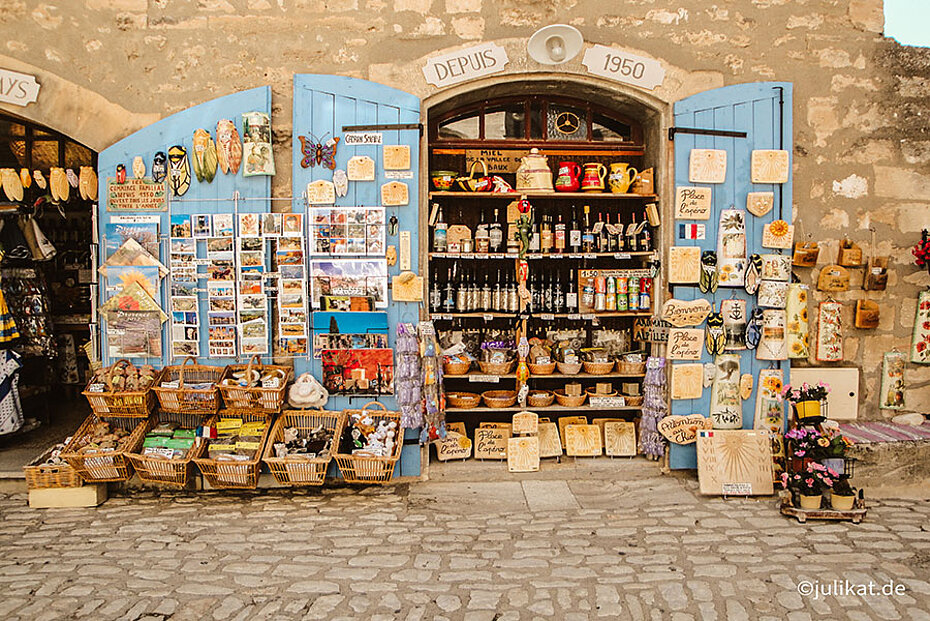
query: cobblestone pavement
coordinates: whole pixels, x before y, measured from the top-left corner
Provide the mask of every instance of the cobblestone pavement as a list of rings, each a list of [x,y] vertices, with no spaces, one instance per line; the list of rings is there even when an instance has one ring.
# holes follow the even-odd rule
[[[161,493],[141,491],[114,497],[97,509],[29,510],[24,495],[0,496],[0,619],[351,619],[584,619],[601,617],[631,619],[930,619],[930,502],[893,499],[873,502],[865,523],[799,523],[779,515],[772,500],[702,498],[691,479],[659,475],[651,463],[598,461],[596,466],[567,466],[552,473],[512,477],[500,473],[497,465],[462,471],[434,468],[433,481],[381,488],[249,493]],[[803,579],[831,588],[834,579],[853,586],[899,584],[897,595],[803,596],[797,589]]]

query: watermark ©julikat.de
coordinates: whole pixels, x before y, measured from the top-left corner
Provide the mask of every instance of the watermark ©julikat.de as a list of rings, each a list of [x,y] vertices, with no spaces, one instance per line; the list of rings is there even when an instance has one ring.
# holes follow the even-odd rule
[[[797,586],[798,593],[803,597],[810,597],[815,600],[825,597],[834,596],[884,596],[901,595],[906,592],[906,585],[892,581],[881,583],[872,582],[862,583],[857,583],[846,580],[835,580],[830,582],[810,581],[800,581]]]

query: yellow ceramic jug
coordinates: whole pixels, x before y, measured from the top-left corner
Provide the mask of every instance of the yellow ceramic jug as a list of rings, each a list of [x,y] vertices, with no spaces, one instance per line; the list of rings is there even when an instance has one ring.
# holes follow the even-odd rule
[[[610,163],[610,172],[608,178],[609,187],[611,192],[621,194],[627,192],[639,173],[640,172],[626,163]]]

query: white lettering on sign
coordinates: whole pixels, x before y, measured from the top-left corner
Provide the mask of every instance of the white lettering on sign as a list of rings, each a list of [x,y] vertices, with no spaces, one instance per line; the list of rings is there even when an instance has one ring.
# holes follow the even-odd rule
[[[0,101],[25,107],[30,103],[37,101],[38,94],[40,87],[36,80],[35,76],[20,73],[4,69],[0,69]]]
[[[443,87],[501,71],[509,61],[505,49],[494,43],[488,43],[430,58],[422,70],[427,82],[438,87]]]
[[[352,133],[346,133],[344,136],[344,142],[345,146],[374,145],[379,145],[383,144],[383,134],[379,132],[356,132]]]
[[[662,84],[665,76],[665,70],[658,61],[634,55],[611,47],[595,44],[584,53],[583,64],[590,73],[642,88],[651,90]]]

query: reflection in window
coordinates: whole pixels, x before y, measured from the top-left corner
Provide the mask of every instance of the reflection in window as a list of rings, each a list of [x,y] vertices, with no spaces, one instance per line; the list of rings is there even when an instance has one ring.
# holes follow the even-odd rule
[[[440,124],[439,129],[439,137],[447,139],[479,139],[479,114],[462,118],[452,119]]]
[[[65,143],[65,159],[67,166],[75,168],[82,166],[93,166],[93,154],[91,150],[75,142],[69,141]]]
[[[579,141],[587,139],[586,112],[581,109],[550,104],[547,116],[548,140],[570,140]]]
[[[59,145],[58,141],[38,140],[32,143],[32,167],[43,170],[47,170],[52,167],[56,167],[60,166],[59,151]]]
[[[485,139],[497,140],[506,139],[525,139],[525,110],[523,104],[516,104],[507,106],[487,109],[485,113]]]
[[[592,139],[598,141],[625,141],[630,140],[632,131],[630,126],[617,120],[595,113],[593,117],[592,126]]]

